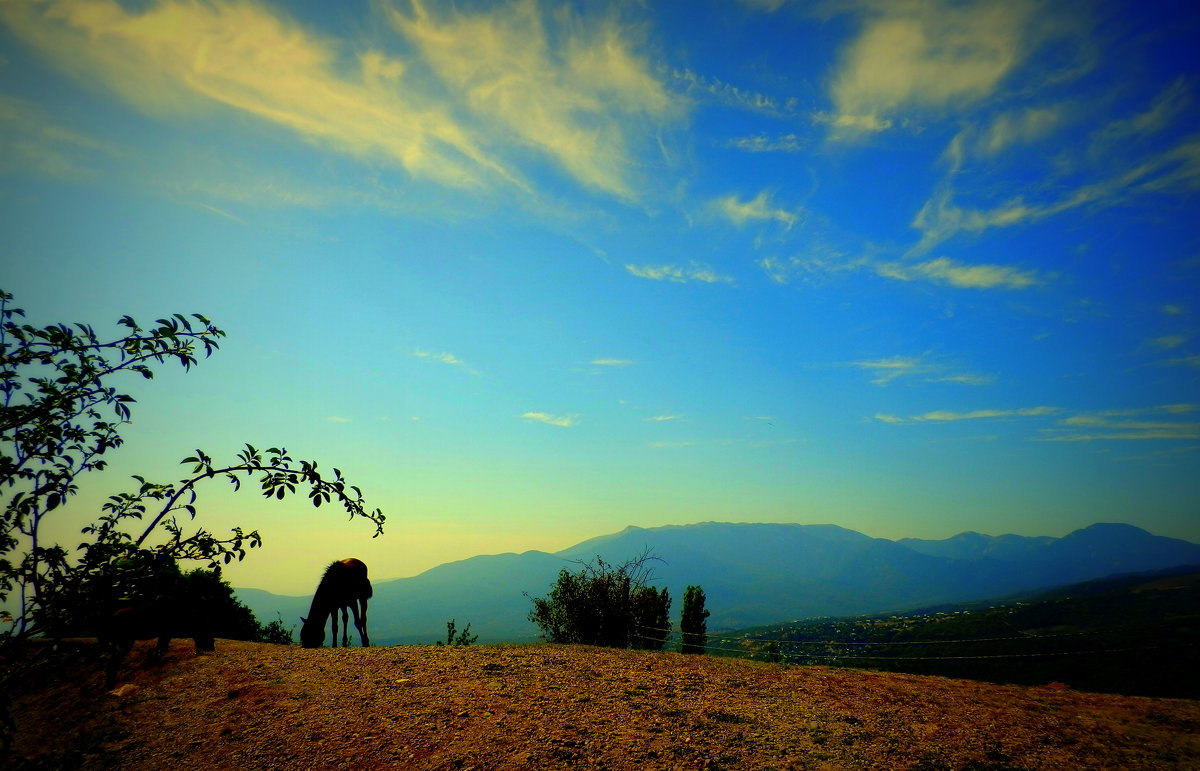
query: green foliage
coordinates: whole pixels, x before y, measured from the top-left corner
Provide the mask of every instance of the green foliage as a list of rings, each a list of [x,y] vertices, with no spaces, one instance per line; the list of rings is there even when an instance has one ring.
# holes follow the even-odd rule
[[[277,619],[265,625],[260,625],[257,641],[271,644],[282,645],[292,645],[294,641],[295,626],[290,627],[286,627],[283,622],[281,617],[277,617]]]
[[[670,633],[670,620],[669,616],[671,601],[667,588],[658,589],[648,586],[643,586],[634,591],[631,598],[631,610],[633,630],[630,643],[630,648],[661,651]]]
[[[456,630],[456,620],[452,619],[447,622],[447,634],[445,643],[436,640],[435,645],[440,646],[469,646],[475,643],[478,639],[478,635],[470,635],[470,622],[463,630]]]
[[[681,643],[680,652],[687,653],[703,654],[707,643],[707,624],[706,620],[711,613],[705,609],[705,594],[699,586],[688,586],[684,594],[680,625],[681,637]]]
[[[648,550],[618,566],[611,565],[598,556],[594,563],[581,563],[577,573],[562,569],[547,598],[531,598],[534,606],[528,618],[541,628],[545,638],[551,642],[598,645],[625,649],[636,641],[649,645],[647,634],[659,634],[645,629],[638,631],[642,621],[653,620],[657,625],[659,604],[664,600],[669,604],[665,591],[661,595],[647,585],[652,576],[651,568],[647,563],[655,559]],[[644,590],[654,592],[656,598],[652,603]]]
[[[178,482],[156,483],[135,475],[136,490],[111,496],[96,519],[81,531],[88,538],[74,550],[44,540],[46,518],[75,495],[80,474],[105,469],[105,454],[122,445],[121,427],[130,421],[133,398],[112,383],[126,372],[152,380],[156,364],[175,362],[187,369],[218,349],[218,340],[226,334],[201,315],[174,314],[145,329],[127,315],[118,321],[125,334],[103,341],[90,326],[57,324],[41,328],[18,323],[25,311],[10,306],[12,295],[0,291],[0,490],[5,494],[0,514],[0,602],[16,595],[18,607],[10,634],[21,636],[53,632],[76,623],[69,617],[90,608],[94,613],[155,583],[165,561],[198,560],[213,567],[245,558],[247,550],[262,544],[259,533],[236,527],[221,537],[196,524],[198,488],[210,480],[223,479],[239,489],[244,479],[254,479],[266,498],[281,499],[302,489],[315,507],[336,500],[350,516],[369,519],[381,534],[385,515],[378,510],[367,511],[359,488],[347,484],[339,470],[320,472],[315,462],[294,460],[282,447],[261,451],[247,444],[231,463],[217,463],[201,449],[182,461],[190,471]]]

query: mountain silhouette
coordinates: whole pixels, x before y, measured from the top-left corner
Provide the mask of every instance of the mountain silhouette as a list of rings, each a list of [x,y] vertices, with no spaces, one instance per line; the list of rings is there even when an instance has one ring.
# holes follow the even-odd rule
[[[671,616],[677,619],[685,586],[696,584],[705,588],[711,630],[738,628],[819,616],[841,616],[906,610],[938,604],[978,600],[1127,573],[1200,564],[1200,544],[1155,535],[1125,524],[1096,524],[1060,538],[965,533],[940,541],[916,539],[886,540],[832,525],[709,523],[651,528],[633,527],[581,543],[554,554],[537,551],[478,556],[441,565],[413,577],[376,582],[370,613],[370,635],[378,644],[429,643],[444,638],[446,621],[455,619],[460,630],[469,624],[481,643],[536,640],[538,629],[527,620],[531,596],[546,596],[560,569],[574,570],[599,556],[616,565],[652,550],[653,585],[668,588],[673,601]],[[310,597],[285,597],[254,589],[237,589],[238,596],[263,622],[275,619],[278,612],[289,627],[306,611]]]

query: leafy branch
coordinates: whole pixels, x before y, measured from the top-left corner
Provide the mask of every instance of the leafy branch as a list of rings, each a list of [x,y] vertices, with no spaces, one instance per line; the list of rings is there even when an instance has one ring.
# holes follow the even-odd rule
[[[42,544],[43,519],[77,493],[77,476],[105,468],[105,454],[122,445],[121,427],[129,422],[134,398],[111,384],[113,377],[128,372],[152,380],[155,365],[174,362],[186,370],[218,350],[224,332],[202,314],[171,314],[144,328],[128,315],[118,321],[125,335],[104,341],[86,324],[55,324],[40,328],[19,322],[25,311],[11,306],[12,295],[0,290],[0,493],[7,493],[0,514],[0,601],[19,588],[20,612],[12,622],[18,635],[70,625],[72,613],[134,589],[166,561],[203,560],[214,566],[240,559],[263,542],[258,531],[235,527],[223,538],[196,524],[198,488],[203,481],[224,478],[237,490],[246,481],[255,480],[265,498],[279,500],[303,492],[314,506],[338,502],[351,518],[362,517],[375,523],[375,537],[383,532],[384,514],[378,509],[368,510],[360,489],[347,483],[339,469],[323,472],[315,461],[296,460],[280,447],[261,452],[248,443],[232,463],[218,465],[201,449],[181,462],[191,473],[179,482],[161,484],[134,475],[139,489],[109,497],[97,518],[81,530],[88,538],[73,554],[58,544]]]

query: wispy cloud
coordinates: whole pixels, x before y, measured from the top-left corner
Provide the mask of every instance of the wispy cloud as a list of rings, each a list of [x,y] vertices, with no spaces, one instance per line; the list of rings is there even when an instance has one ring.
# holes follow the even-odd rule
[[[389,16],[394,25],[419,47],[424,59],[450,89],[463,95],[467,107],[491,126],[533,151],[546,153],[574,178],[587,186],[625,198],[634,198],[629,146],[646,128],[681,115],[683,109],[652,73],[647,59],[635,50],[635,39],[619,26],[614,16],[584,20],[575,18],[567,7],[548,15],[532,0],[521,0],[472,14],[460,11],[439,12],[439,19],[418,0],[413,0],[411,16],[390,9]],[[636,131],[629,122],[642,124]]]
[[[1026,289],[1044,283],[1036,271],[1022,270],[1009,266],[993,264],[968,264],[955,261],[945,257],[917,263],[887,262],[875,263],[875,270],[879,275],[902,281],[927,280],[960,288],[983,289]]]
[[[1029,438],[1036,441],[1049,442],[1134,441],[1143,440],[1200,440],[1200,422],[1179,419],[1200,409],[1196,404],[1178,403],[1143,408],[1082,412],[1059,418],[1051,425],[1037,429],[1037,433]],[[907,417],[879,413],[873,416],[875,421],[895,425],[924,423],[945,424],[963,421],[1029,419],[1044,418],[1060,415],[1064,412],[1061,408],[1048,406],[1012,409],[983,409],[963,412],[946,410],[937,410]]]
[[[917,377],[926,382],[945,382],[966,385],[985,385],[993,382],[993,378],[989,376],[960,372],[941,362],[933,361],[923,357],[893,356],[877,359],[856,361],[843,365],[865,370],[872,373],[874,377],[871,382],[876,385],[885,386],[900,378]]]
[[[788,153],[797,153],[808,149],[810,142],[805,138],[792,133],[775,136],[770,136],[766,134],[734,138],[725,142],[723,146],[753,153],[781,152]]]
[[[1091,140],[1093,154],[1106,152],[1115,144],[1128,140],[1138,140],[1165,130],[1175,122],[1193,101],[1193,90],[1195,83],[1187,77],[1181,76],[1156,95],[1144,111],[1127,117],[1112,120],[1094,133]]]
[[[733,277],[719,274],[709,268],[694,264],[685,267],[673,264],[655,265],[639,265],[626,264],[625,269],[634,276],[654,280],[664,280],[677,283],[697,282],[710,284],[719,283],[735,284]]]
[[[811,253],[783,258],[774,256],[758,259],[757,264],[773,282],[785,284],[794,280],[827,278],[840,273],[867,270],[883,278],[910,283],[918,282],[931,283],[958,289],[991,290],[1026,290],[1045,285],[1052,277],[1034,270],[994,263],[968,263],[943,257],[920,261],[881,259],[863,254],[851,256],[839,250],[814,248]]]
[[[962,168],[971,155],[998,155],[1015,144],[1045,137],[1065,121],[1064,108],[1044,107],[1000,115],[982,132],[968,126],[953,139],[942,156],[949,164],[948,174],[916,214],[911,225],[922,233],[919,243],[908,253],[910,257],[924,254],[937,245],[961,233],[978,234],[990,229],[1032,224],[1079,208],[1104,209],[1147,195],[1189,193],[1200,189],[1200,134],[1173,134],[1152,145],[1141,140],[1172,128],[1188,126],[1181,117],[1192,102],[1193,81],[1181,78],[1161,92],[1146,111],[1105,123],[1091,132],[1089,148],[1068,164],[1072,176],[1054,184],[1048,183],[1064,170],[1047,168],[1045,185],[1030,185],[1027,177],[1021,181],[1021,192],[1001,199],[991,175],[985,187],[995,202],[990,205],[970,206],[959,203],[958,186],[971,183]]]
[[[167,0],[138,12],[114,3],[54,0],[43,4],[5,3],[3,17],[13,30],[68,70],[106,84],[132,104],[152,114],[197,114],[221,104],[286,128],[309,141],[357,156],[389,159],[414,175],[456,187],[480,185],[490,178],[517,181],[513,172],[486,151],[448,113],[409,100],[404,64],[368,50],[359,57],[357,72],[344,71],[338,64],[340,52],[335,42],[316,35],[267,8],[245,2],[214,5]]]
[[[1152,339],[1150,342],[1154,347],[1164,350],[1171,350],[1185,345],[1190,339],[1184,335],[1168,335]]]
[[[910,420],[918,422],[928,421],[943,422],[952,422],[966,420],[991,419],[999,419],[1019,417],[1040,417],[1054,414],[1059,411],[1056,407],[1040,406],[1039,407],[1023,408],[1006,410],[1002,409],[984,409],[965,412],[945,411],[946,410],[932,411],[911,417]]]
[[[599,358],[591,361],[590,363],[595,366],[608,367],[625,367],[634,365],[636,362],[632,360],[615,358]]]
[[[413,351],[411,355],[418,358],[426,359],[448,365],[462,368],[472,374],[479,374],[477,371],[467,365],[463,361],[453,354],[444,352],[440,353],[434,353],[418,349]]]
[[[993,117],[988,125],[980,127],[974,124],[967,125],[953,138],[943,154],[943,158],[949,165],[953,173],[960,170],[969,159],[994,157],[1015,146],[1033,143],[1048,137],[1067,122],[1067,107],[1063,105],[1053,105],[1027,108],[1002,113]]]
[[[58,178],[79,178],[91,176],[96,172],[92,162],[101,157],[118,157],[124,153],[112,145],[57,124],[36,105],[11,96],[0,94],[0,142],[6,149],[0,156],[0,172],[20,169]]]
[[[1010,409],[982,409],[963,412],[946,410],[936,410],[907,417],[881,413],[874,415],[875,420],[890,424],[905,424],[929,422],[938,423],[949,423],[963,421],[986,420],[999,420],[1017,418],[1044,417],[1060,412],[1059,408],[1047,406]]]
[[[685,416],[681,415],[659,415],[646,418],[646,422],[670,422],[684,419]]]
[[[451,12],[437,20],[418,0],[406,16],[384,1],[374,6],[415,48],[415,54],[394,55],[364,41],[339,41],[306,28],[271,7],[251,2],[202,3],[168,0],[136,8],[101,0],[52,0],[42,3],[11,2],[0,5],[0,16],[11,32],[68,72],[106,86],[150,115],[196,115],[224,108],[244,113],[353,158],[391,163],[416,178],[457,189],[529,189],[528,176],[518,168],[532,153],[547,156],[581,185],[624,198],[635,197],[634,141],[682,114],[682,108],[652,73],[647,60],[637,52],[638,34],[620,26],[614,15],[587,25],[565,13],[544,14],[535,3],[522,0],[472,15]]]
[[[1095,182],[1080,186],[1054,200],[1031,203],[1018,196],[989,209],[969,208],[956,204],[954,190],[948,185],[944,186],[926,202],[913,220],[913,226],[922,232],[922,240],[910,253],[920,254],[961,232],[978,233],[989,229],[1033,223],[1084,206],[1111,207],[1137,196],[1158,193],[1176,193],[1200,190],[1200,134],[1190,137],[1167,149],[1143,158],[1124,170]]]
[[[767,191],[762,191],[756,197],[744,201],[735,195],[722,196],[713,202],[713,206],[716,210],[735,224],[740,226],[753,221],[777,221],[790,229],[799,219],[798,213],[775,206],[770,200],[771,196]]]
[[[1195,404],[1181,403],[1139,409],[1115,410],[1077,414],[1059,421],[1058,427],[1042,429],[1041,441],[1065,442],[1151,440],[1200,440],[1200,422],[1177,420],[1146,420],[1145,416],[1179,416],[1193,414],[1198,408]]]
[[[324,421],[337,424],[346,424],[351,422],[351,418],[347,418],[338,416],[329,416],[325,418],[324,417]]]
[[[525,412],[521,417],[527,420],[538,422],[553,426],[567,428],[575,426],[578,421],[578,415],[574,414],[563,416],[558,416],[543,412]]]
[[[789,114],[795,111],[798,103],[795,99],[780,100],[762,93],[740,88],[716,78],[704,76],[686,68],[672,71],[671,75],[677,86],[681,86],[684,93],[691,98],[700,101],[712,102],[728,107],[775,116]]]

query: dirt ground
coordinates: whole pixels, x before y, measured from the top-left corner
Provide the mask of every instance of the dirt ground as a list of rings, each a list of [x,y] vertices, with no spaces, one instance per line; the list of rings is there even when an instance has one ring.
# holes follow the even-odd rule
[[[555,645],[306,649],[220,640],[215,653],[195,656],[190,642],[175,642],[164,663],[146,662],[146,642],[128,658],[115,693],[105,692],[94,641],[67,641],[56,654],[38,653],[41,661],[10,694],[17,724],[16,743],[0,764],[15,768],[230,769],[547,769],[1084,769],[1200,768],[1200,702],[1079,693],[1054,685],[1033,688],[825,667],[796,667],[707,657]]]

